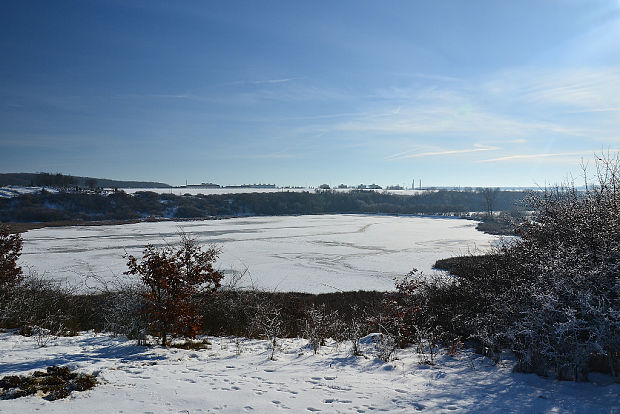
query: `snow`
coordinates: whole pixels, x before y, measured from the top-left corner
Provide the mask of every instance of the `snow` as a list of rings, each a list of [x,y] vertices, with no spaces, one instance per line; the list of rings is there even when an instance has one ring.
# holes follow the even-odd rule
[[[162,245],[176,242],[178,230],[183,230],[202,243],[215,243],[223,249],[217,266],[227,274],[243,271],[247,267],[249,273],[242,282],[265,290],[294,291],[317,293],[344,290],[391,290],[394,286],[394,279],[405,276],[413,267],[429,274],[435,260],[487,249],[498,238],[474,230],[476,222],[464,219],[374,215],[315,215],[311,216],[255,217],[220,220],[148,222],[120,225],[59,227],[31,230],[24,234],[24,242],[20,265],[51,278],[68,281],[72,284],[86,282],[91,288],[99,284],[87,275],[94,275],[107,281],[127,277],[122,274],[126,269],[125,253],[139,257],[146,244]]]
[[[9,198],[18,196],[23,194],[27,194],[38,193],[44,189],[49,192],[58,192],[58,190],[50,188],[44,187],[34,187],[12,186],[4,186],[0,188],[0,198]]]
[[[401,350],[393,362],[383,362],[373,357],[372,341],[364,341],[363,350],[366,357],[351,357],[348,344],[330,342],[314,356],[304,339],[283,339],[275,361],[270,360],[267,341],[238,338],[210,338],[210,350],[189,350],[139,347],[122,337],[114,338],[104,334],[86,333],[73,337],[54,339],[47,347],[39,348],[33,338],[3,333],[0,337],[0,375],[23,375],[53,364],[67,366],[81,372],[97,374],[99,385],[87,392],[75,392],[67,399],[50,402],[34,396],[0,402],[0,413],[22,413],[40,411],[48,413],[267,413],[290,412],[366,413],[377,412],[408,413],[418,412],[545,413],[610,413],[620,411],[620,386],[604,375],[597,376],[599,383],[571,383],[542,378],[532,374],[513,373],[511,359],[505,359],[496,365],[484,357],[465,351],[453,357],[442,352],[434,366],[420,365],[418,356],[411,349]]]

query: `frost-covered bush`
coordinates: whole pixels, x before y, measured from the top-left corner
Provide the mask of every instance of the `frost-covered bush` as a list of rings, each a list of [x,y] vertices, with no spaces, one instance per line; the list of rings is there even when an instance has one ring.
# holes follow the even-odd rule
[[[467,319],[461,319],[457,325],[472,337],[479,340],[483,349],[494,351],[503,348],[513,349],[519,359],[518,369],[545,375],[553,374],[562,379],[581,380],[586,379],[593,359],[606,358],[608,371],[619,376],[620,328],[620,168],[619,159],[597,158],[596,184],[579,189],[572,185],[533,193],[526,201],[534,213],[517,230],[519,239],[503,247],[488,261],[459,279],[457,288],[469,304],[466,308]]]
[[[20,235],[11,233],[8,228],[0,223],[0,309],[7,298],[10,294],[11,289],[17,285],[22,279],[22,269],[16,264],[21,254],[22,244],[22,239]]]
[[[21,333],[28,336],[33,336],[40,346],[44,346],[55,336],[68,334],[71,329],[69,323],[71,316],[67,310],[71,307],[71,302],[74,291],[69,287],[63,285],[59,282],[42,278],[35,274],[28,274],[19,284],[12,289],[10,294],[4,303],[4,308],[1,321],[3,325],[13,328],[19,328]]]
[[[389,351],[389,347],[393,344],[401,348],[413,346],[420,357],[420,363],[433,364],[441,344],[454,351],[459,346],[462,333],[457,325],[461,319],[465,306],[461,303],[467,303],[458,283],[454,279],[441,276],[427,276],[414,269],[402,280],[396,284],[396,291],[387,295],[380,316],[373,320],[383,333],[387,341],[383,348]]]
[[[405,324],[404,329],[397,324],[391,328],[412,344],[421,338],[428,340],[430,331],[442,344],[459,343],[461,338],[472,340],[482,353],[496,359],[503,348],[513,350],[519,359],[516,369],[573,380],[586,380],[588,372],[595,367],[620,377],[620,159],[597,158],[596,184],[580,188],[570,185],[531,193],[525,202],[531,212],[516,231],[520,237],[482,257],[470,256],[437,262],[436,266],[451,271],[455,278],[429,280],[410,275],[409,279],[398,286],[394,320]]]
[[[336,336],[335,340],[342,341],[351,341],[351,351],[354,356],[361,356],[360,340],[370,332],[369,318],[365,312],[356,305],[352,305],[352,315],[347,321],[340,318],[335,322]]]
[[[124,289],[107,293],[101,309],[103,317],[103,330],[118,335],[125,335],[130,339],[134,339],[138,341],[138,345],[145,345],[148,332],[148,321],[142,311],[146,307],[145,296],[146,291],[136,286],[126,286]]]
[[[276,351],[279,347],[278,338],[282,337],[284,333],[284,326],[281,313],[281,308],[270,302],[264,302],[262,303],[257,303],[254,308],[254,316],[251,321],[252,330],[258,333],[260,337],[267,339],[271,350],[270,359],[274,360]]]
[[[324,305],[316,306],[314,304],[306,310],[303,333],[305,338],[307,339],[315,354],[317,353],[321,346],[325,345],[327,339],[330,335],[335,336],[346,328],[344,326],[341,322],[337,311],[327,312]]]
[[[587,186],[582,192],[573,186],[550,189],[541,194],[533,194],[528,201],[536,214],[518,230],[522,239],[502,251],[506,261],[510,266],[506,273],[519,278],[520,283],[503,297],[513,320],[504,333],[519,357],[521,369],[545,373],[554,372],[559,378],[576,380],[586,379],[592,357],[605,356],[608,360],[609,371],[615,375],[620,375],[618,371],[620,343],[620,165],[617,158],[597,158],[596,184]]]

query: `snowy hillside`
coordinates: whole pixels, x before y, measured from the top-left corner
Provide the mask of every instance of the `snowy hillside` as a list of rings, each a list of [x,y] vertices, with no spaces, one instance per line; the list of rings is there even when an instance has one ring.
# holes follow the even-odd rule
[[[59,191],[53,188],[35,187],[13,186],[4,186],[0,188],[0,198],[9,198],[18,196],[24,194],[28,194],[40,192],[44,189],[49,192],[53,192],[54,193]]]
[[[374,357],[373,342],[369,337],[363,339],[364,358],[351,356],[349,345],[330,343],[314,355],[303,339],[283,339],[275,361],[269,360],[267,341],[229,338],[210,338],[210,349],[191,350],[136,347],[134,342],[101,334],[84,333],[75,337],[59,338],[40,349],[33,338],[3,333],[0,337],[0,375],[23,374],[52,365],[65,365],[83,372],[97,374],[99,385],[90,391],[73,393],[69,398],[51,402],[36,396],[0,401],[0,413],[23,413],[39,411],[49,413],[253,413],[302,412],[353,413],[387,412],[406,413],[418,412],[545,413],[611,413],[620,410],[620,384],[611,383],[609,377],[592,375],[592,383],[559,382],[529,374],[511,373],[511,361],[503,361],[496,365],[486,358],[466,351],[453,357],[442,354],[435,366],[420,365],[418,356],[409,349],[400,352],[393,362],[382,362]]]

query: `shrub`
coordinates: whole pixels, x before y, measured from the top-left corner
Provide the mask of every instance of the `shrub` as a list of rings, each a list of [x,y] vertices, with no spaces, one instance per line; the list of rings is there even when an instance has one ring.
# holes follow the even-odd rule
[[[163,345],[167,345],[167,335],[171,334],[193,338],[199,331],[202,318],[198,311],[199,300],[204,300],[221,285],[222,274],[214,269],[213,265],[219,253],[217,248],[211,247],[205,251],[201,250],[194,240],[182,233],[180,244],[176,249],[170,246],[158,249],[151,245],[145,247],[141,261],[129,254],[127,265],[129,269],[125,274],[138,275],[146,289],[144,296],[146,302],[142,312],[147,318],[149,331],[158,337]]]
[[[0,224],[0,300],[2,300],[3,296],[7,295],[9,290],[21,281],[22,269],[16,264],[21,254],[22,244],[22,237],[18,234],[11,234],[6,226]]]
[[[607,371],[616,376],[620,376],[620,284],[617,279],[620,269],[620,159],[608,157],[597,159],[596,184],[589,184],[582,190],[570,185],[533,193],[526,200],[533,213],[517,230],[520,238],[497,249],[493,254],[478,258],[471,257],[437,263],[459,275],[455,281],[427,290],[426,296],[431,315],[443,329],[453,335],[476,340],[485,353],[496,356],[499,350],[509,348],[518,356],[517,369],[572,380],[585,380],[595,361],[600,370],[601,361],[606,361]]]
[[[39,346],[44,347],[54,336],[66,335],[70,329],[70,319],[77,313],[73,303],[75,296],[73,290],[63,286],[58,282],[38,277],[34,274],[30,274],[22,280],[20,284],[12,289],[10,296],[5,301],[2,324],[6,326],[20,328],[20,332],[27,336],[33,336]]]
[[[0,379],[0,400],[14,399],[39,393],[47,400],[52,401],[68,397],[72,391],[85,391],[92,388],[98,384],[94,375],[73,372],[67,367],[50,366],[44,371],[36,371],[32,374],[27,376],[6,376]]]
[[[262,337],[268,340],[271,351],[270,357],[271,361],[275,359],[275,353],[278,348],[278,338],[282,337],[284,332],[281,312],[281,308],[269,302],[256,304],[254,311],[254,317],[250,323],[253,329]]]
[[[333,334],[344,329],[341,323],[339,325],[340,319],[337,311],[327,312],[324,305],[320,306],[315,306],[313,305],[305,311],[304,336],[309,342],[315,354],[317,353],[321,346],[324,346],[328,337]]]
[[[620,347],[620,284],[617,279],[620,266],[620,166],[618,158],[597,158],[597,182],[580,192],[573,186],[553,188],[530,198],[529,203],[535,210],[535,216],[518,229],[521,239],[503,252],[510,266],[509,272],[521,274],[518,293],[508,302],[515,319],[505,334],[520,358],[520,368],[529,371],[552,372],[562,379],[587,379],[590,359],[595,355],[602,355],[608,358],[610,371],[616,375],[617,357]]]

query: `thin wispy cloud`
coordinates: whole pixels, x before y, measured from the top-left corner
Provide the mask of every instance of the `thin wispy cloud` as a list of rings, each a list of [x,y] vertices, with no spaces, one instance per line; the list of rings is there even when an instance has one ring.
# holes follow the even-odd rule
[[[458,82],[462,81],[462,79],[455,77],[438,74],[422,73],[417,72],[413,73],[398,72],[393,75],[405,77],[414,78],[444,82]]]
[[[115,98],[124,99],[143,99],[166,100],[182,100],[202,102],[208,102],[213,101],[213,98],[187,93],[174,93],[170,94],[158,93],[142,94],[126,93],[124,94],[119,94],[115,95]]]
[[[610,108],[596,108],[573,111],[567,112],[570,113],[575,113],[573,114],[582,113],[586,113],[607,112],[620,112],[620,107],[614,107]]]
[[[568,152],[548,153],[526,154],[520,154],[501,157],[483,160],[477,161],[482,163],[493,162],[515,161],[522,160],[532,160],[548,158],[561,157],[577,156],[586,157],[590,157],[597,152],[595,151],[572,151]]]
[[[272,79],[265,80],[249,81],[249,83],[258,85],[263,84],[276,84],[290,82],[295,80],[299,80],[304,78],[295,77],[294,78],[290,78]]]
[[[279,84],[286,83],[298,80],[305,79],[302,77],[290,77],[286,78],[267,79],[257,80],[243,80],[228,82],[218,85],[219,86],[226,86],[247,85],[256,85],[275,84]]]
[[[473,148],[463,149],[445,149],[436,151],[426,152],[414,152],[408,151],[399,153],[386,157],[387,160],[397,160],[414,158],[427,157],[431,157],[448,155],[465,154],[470,153],[492,151],[498,150],[501,148],[494,146],[490,146],[479,144],[475,144]]]
[[[612,109],[620,107],[620,67],[608,67],[606,68],[567,69],[558,69],[518,68],[499,73],[492,79],[482,85],[490,94],[507,96],[527,102],[531,105],[548,105],[563,106],[569,108],[579,108],[583,111],[611,108]]]
[[[362,118],[352,119],[334,126],[337,130],[407,134],[449,133],[458,134],[469,134],[488,139],[499,139],[510,136],[513,141],[515,136],[528,136],[534,133],[559,133],[575,136],[586,135],[590,132],[580,128],[568,127],[561,124],[547,121],[528,121],[522,120],[481,108],[469,105],[453,106],[448,103],[440,106],[436,105],[419,105],[401,109],[397,112],[380,110],[375,116],[366,116]]]

